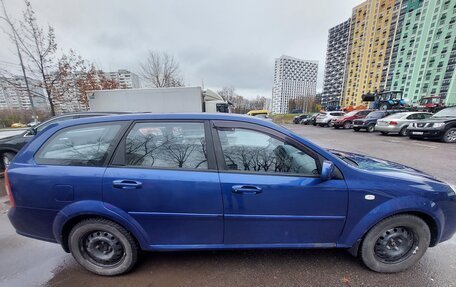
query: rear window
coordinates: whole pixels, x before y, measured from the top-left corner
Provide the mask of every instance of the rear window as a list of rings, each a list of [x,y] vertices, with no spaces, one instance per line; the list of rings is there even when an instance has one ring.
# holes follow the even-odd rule
[[[92,124],[82,125],[66,128],[58,132],[48,140],[35,156],[35,161],[39,164],[59,165],[70,166],[102,166],[107,156],[108,152],[112,147],[114,140],[121,129],[122,123],[110,123],[108,124]]]

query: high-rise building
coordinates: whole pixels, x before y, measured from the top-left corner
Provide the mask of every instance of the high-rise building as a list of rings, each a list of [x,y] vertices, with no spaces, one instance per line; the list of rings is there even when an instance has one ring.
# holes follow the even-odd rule
[[[24,77],[20,76],[15,76],[17,77],[5,78],[0,79],[0,109],[27,110],[31,110],[31,104],[29,96],[24,79]],[[43,88],[39,87],[39,81],[28,78],[29,86],[31,91],[32,99],[34,106],[37,110],[46,110],[49,108],[45,93]]]
[[[340,104],[344,89],[343,88],[344,84],[347,59],[348,46],[350,37],[350,19],[330,29],[328,38],[325,69],[324,82],[320,102],[323,107],[338,107]]]
[[[392,23],[396,1],[403,1],[401,0],[367,0],[353,9],[351,20],[350,36],[347,69],[347,77],[344,88],[344,94],[342,102],[342,106],[355,106],[362,105],[362,95],[369,92],[379,91],[381,86],[381,81],[384,62],[388,60],[386,53],[390,37],[391,27],[395,27]]]
[[[272,92],[272,114],[283,114],[289,112],[288,107],[289,101],[300,97],[315,96],[316,94],[316,88],[318,68],[318,61],[313,61],[303,60],[283,55],[275,60],[274,85]]]
[[[120,85],[121,87],[129,89],[136,88],[140,88],[140,83],[138,75],[134,73],[124,69],[121,69],[115,72],[109,72],[105,73],[105,76],[109,79],[117,81]]]
[[[446,105],[456,105],[456,0],[404,0],[403,7],[404,13],[402,27],[399,40],[395,66],[392,70],[390,81],[385,84],[393,90],[402,90],[405,97],[412,103],[417,103],[423,96],[440,96],[445,99]]]

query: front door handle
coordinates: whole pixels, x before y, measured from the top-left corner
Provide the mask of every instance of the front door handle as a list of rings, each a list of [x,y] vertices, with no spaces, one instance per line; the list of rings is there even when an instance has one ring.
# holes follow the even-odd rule
[[[233,193],[242,194],[257,194],[262,192],[262,190],[260,187],[247,185],[236,185],[232,187],[232,191]]]
[[[142,187],[142,183],[138,181],[132,180],[127,180],[123,179],[121,180],[114,180],[113,183],[113,187],[115,188],[127,190],[136,189],[138,189]]]

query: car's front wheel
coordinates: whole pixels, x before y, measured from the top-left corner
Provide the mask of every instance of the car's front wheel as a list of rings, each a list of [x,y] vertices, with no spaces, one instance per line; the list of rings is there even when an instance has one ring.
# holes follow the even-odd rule
[[[121,226],[109,220],[98,218],[92,218],[80,222],[74,226],[69,235],[68,242],[71,253],[78,263],[88,270],[98,275],[111,276],[122,274],[127,272],[133,268],[137,261],[139,250],[137,243],[131,234]]]
[[[418,217],[411,215],[404,214],[390,217],[380,222],[371,229],[366,235],[362,243],[360,251],[360,256],[365,265],[370,269],[377,272],[386,273],[391,273],[403,271],[415,264],[423,256],[430,244],[430,230],[425,221]]]
[[[352,126],[352,122],[350,121],[346,121],[345,123],[344,121],[343,128],[346,129],[350,129]]]
[[[2,155],[2,163],[1,161],[2,167],[2,171],[7,168],[15,156],[17,154],[13,152],[4,152]]]
[[[444,142],[449,143],[456,143],[456,128],[449,128],[445,133],[442,139]]]

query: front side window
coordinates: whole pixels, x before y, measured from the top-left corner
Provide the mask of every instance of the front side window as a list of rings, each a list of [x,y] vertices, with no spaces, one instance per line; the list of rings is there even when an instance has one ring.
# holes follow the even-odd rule
[[[105,160],[109,149],[112,145],[114,140],[122,126],[120,123],[110,123],[112,124],[93,125],[95,124],[82,125],[63,129],[51,138],[40,150],[36,155],[35,159],[38,164],[65,165],[66,166],[101,166]]]
[[[208,169],[205,135],[204,128],[204,123],[160,122],[155,123],[137,123],[128,134],[125,141],[125,160],[127,166],[148,167],[176,168],[199,169]]]
[[[223,128],[218,130],[219,136],[226,165],[228,170],[246,171],[251,172],[284,173],[301,174],[307,176],[317,176],[319,173],[315,159],[308,154],[285,142],[260,132],[241,128]]]

